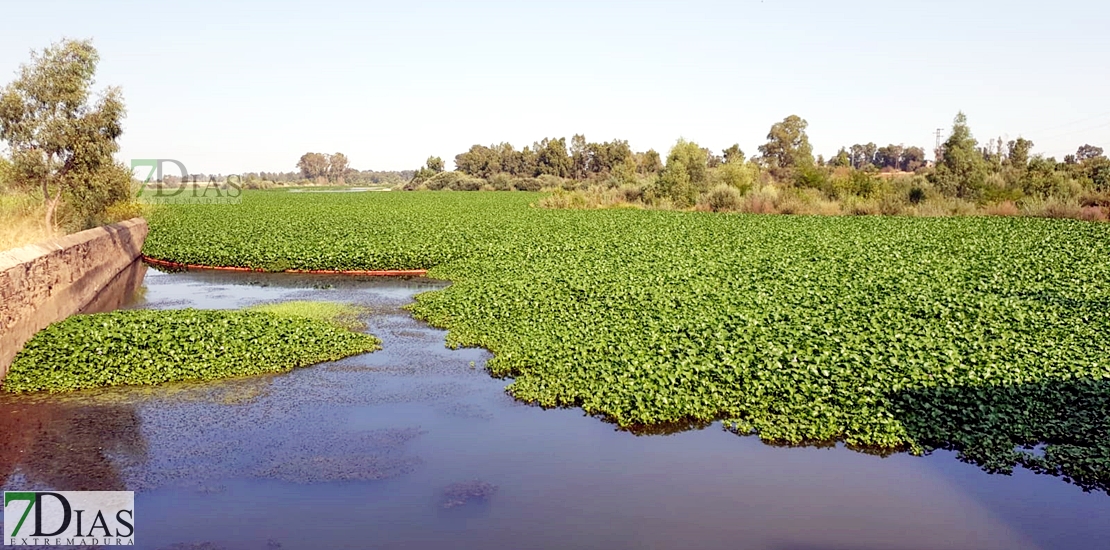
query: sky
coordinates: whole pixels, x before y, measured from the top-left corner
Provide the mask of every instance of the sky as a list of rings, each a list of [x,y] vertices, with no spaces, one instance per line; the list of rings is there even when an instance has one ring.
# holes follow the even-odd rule
[[[519,148],[541,139],[582,133],[591,141],[627,139],[633,149],[666,151],[681,137],[718,151],[736,142],[753,155],[772,124],[794,113],[807,120],[813,149],[829,158],[840,146],[870,142],[923,146],[931,155],[938,128],[949,129],[958,110],[966,113],[975,138],[1032,139],[1035,151],[1060,158],[1086,143],[1110,147],[1110,4],[1104,1],[943,0],[898,2],[769,0],[659,2],[646,0],[436,2],[416,0],[381,2],[283,1],[96,2],[39,0],[3,3],[0,39],[0,84],[10,81],[32,51],[64,38],[91,38],[101,54],[96,87],[121,86],[128,110],[118,158],[176,158],[195,174],[293,170],[303,152],[344,152],[358,169],[393,170],[418,168],[432,154],[450,161],[472,145],[509,142]]]

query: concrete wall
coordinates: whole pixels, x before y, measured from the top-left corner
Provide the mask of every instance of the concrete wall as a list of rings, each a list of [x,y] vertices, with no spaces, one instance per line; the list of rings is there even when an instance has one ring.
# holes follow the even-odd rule
[[[98,309],[97,296],[108,287],[133,285],[141,283],[143,269],[136,264],[148,230],[147,222],[139,217],[120,223],[101,227],[8,251],[0,252],[0,380],[5,375],[16,353],[35,333],[50,324],[78,312]]]

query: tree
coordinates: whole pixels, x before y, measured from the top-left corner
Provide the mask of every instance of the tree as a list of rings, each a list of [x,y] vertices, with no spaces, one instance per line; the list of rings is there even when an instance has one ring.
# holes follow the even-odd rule
[[[681,206],[690,206],[694,203],[699,193],[706,190],[707,184],[707,157],[704,149],[695,143],[679,139],[668,156],[665,168],[661,174],[657,183],[659,191],[663,196],[671,198],[675,203]]]
[[[468,151],[455,156],[456,169],[468,175],[481,178],[487,178],[496,173],[500,172],[501,161],[499,153],[492,148],[479,145],[473,145]]]
[[[0,90],[0,138],[6,142],[11,152],[13,177],[18,182],[40,190],[46,205],[45,223],[49,231],[54,229],[56,211],[63,196],[69,194],[82,201],[73,204],[85,214],[84,226],[98,221],[111,203],[126,199],[130,191],[130,172],[113,160],[122,131],[121,124],[125,111],[120,90],[114,87],[105,89],[95,102],[89,103],[99,55],[89,40],[64,40],[32,54],[30,63],[21,66],[18,78]]]
[[[876,144],[872,142],[865,145],[859,144],[852,145],[850,149],[851,152],[852,166],[858,169],[863,169],[876,164],[876,159],[878,148]]]
[[[1103,191],[1110,191],[1110,160],[1103,156],[1098,156],[1087,160],[1084,164],[1086,175],[1096,190]]]
[[[664,168],[662,160],[658,152],[653,149],[650,149],[645,152],[636,154],[637,172],[643,175],[655,174],[661,172]]]
[[[1010,166],[1023,169],[1027,166],[1034,143],[1022,137],[1019,137],[1015,140],[1010,140],[1007,144],[1007,162]]]
[[[889,144],[888,146],[878,148],[875,155],[875,165],[880,168],[900,169],[900,165],[904,149],[902,145]]]
[[[841,147],[836,156],[829,161],[829,165],[835,167],[852,167],[852,157],[846,148]]]
[[[572,161],[572,174],[574,179],[579,180],[584,179],[589,169],[590,162],[588,144],[584,136],[580,134],[575,134],[572,138],[571,143],[570,154]]]
[[[913,172],[924,166],[926,162],[924,149],[916,146],[912,146],[903,150],[902,154],[899,161],[899,168],[904,171]]]
[[[1075,156],[1077,161],[1081,163],[1087,160],[1103,156],[1104,151],[1103,148],[1086,144],[1080,147],[1079,147]]]
[[[536,153],[536,175],[551,175],[563,178],[570,177],[572,173],[572,159],[567,151],[565,138],[553,139],[545,138],[533,146]]]
[[[344,178],[349,168],[349,159],[342,153],[337,153],[334,154],[327,157],[327,175],[329,181],[337,181]]]
[[[330,165],[327,155],[320,153],[314,153],[310,152],[301,156],[296,166],[300,171],[303,178],[310,180],[314,180],[320,177],[326,177]]]
[[[760,146],[759,150],[764,160],[772,170],[776,177],[786,177],[793,168],[813,165],[814,161],[812,153],[812,149],[805,131],[808,125],[807,121],[795,115],[790,115],[780,122],[774,124],[767,136],[768,142]]]
[[[2,156],[0,156],[0,190],[3,190],[9,183],[13,170],[12,163]]]
[[[426,164],[426,168],[431,171],[435,173],[439,173],[444,171],[445,167],[445,164],[441,157],[436,156],[432,156],[427,159]]]
[[[734,144],[721,152],[725,163],[739,162],[742,163],[745,161],[745,153],[743,152],[738,144]]]
[[[628,142],[624,140],[614,140],[609,142],[597,143],[588,143],[587,148],[589,160],[588,169],[589,173],[602,175],[610,173],[615,169],[626,164],[633,154]]]
[[[945,191],[962,198],[973,197],[984,187],[988,170],[986,161],[977,149],[977,141],[972,137],[965,114],[960,111],[954,119],[952,132],[941,148],[941,158],[932,177],[933,181]]]

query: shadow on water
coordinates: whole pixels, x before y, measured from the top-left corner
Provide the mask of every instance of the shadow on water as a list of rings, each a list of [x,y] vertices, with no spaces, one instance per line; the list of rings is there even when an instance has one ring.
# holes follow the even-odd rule
[[[133,406],[121,404],[63,404],[44,406],[25,399],[17,399],[0,395],[0,486],[6,486],[14,476],[21,476],[21,487],[46,488],[64,487],[68,490],[125,490],[127,485],[119,469],[120,464],[145,461],[147,446],[140,429],[140,418]]]
[[[1011,474],[1017,465],[1042,474],[1058,476],[1086,491],[1110,492],[1110,379],[1075,379],[1006,386],[969,386],[922,388],[894,395],[899,418],[913,438],[927,449],[956,450],[959,460],[979,466],[988,473]]]
[[[48,488],[64,487],[70,490],[124,490],[127,485],[120,471],[120,465],[145,460],[147,446],[140,430],[140,418],[134,405],[123,402],[100,402],[49,395],[22,396],[0,393],[0,487],[5,487],[14,476],[18,476],[23,487]],[[79,313],[94,313],[119,309],[142,295],[147,266],[140,260],[136,260],[113,278]]]

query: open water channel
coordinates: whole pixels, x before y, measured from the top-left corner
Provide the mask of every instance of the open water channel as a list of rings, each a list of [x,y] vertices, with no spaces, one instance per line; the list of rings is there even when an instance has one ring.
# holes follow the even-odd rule
[[[1110,495],[1086,492],[1057,478],[1019,470],[1011,476],[988,474],[944,451],[921,457],[899,454],[883,458],[842,448],[778,448],[726,432],[719,425],[667,435],[634,435],[575,410],[545,410],[516,402],[482,368],[489,354],[481,349],[449,350],[444,345],[445,333],[415,320],[401,308],[417,294],[446,286],[433,280],[208,272],[162,273],[151,270],[138,290],[122,301],[125,308],[239,308],[257,303],[304,299],[351,302],[369,307],[368,330],[383,339],[382,351],[281,374],[202,383],[87,391],[64,395],[0,396],[0,481],[5,489],[136,490],[136,541],[141,548],[204,549],[682,549],[825,550],[1085,549],[1110,548]]]

